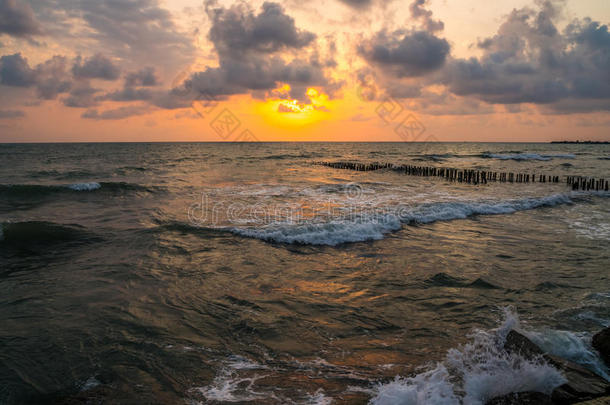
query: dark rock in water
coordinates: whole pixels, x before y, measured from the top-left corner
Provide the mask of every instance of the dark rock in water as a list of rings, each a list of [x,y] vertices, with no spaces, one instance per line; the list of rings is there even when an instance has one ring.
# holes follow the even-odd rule
[[[551,397],[543,393],[531,391],[525,391],[527,392],[512,393],[498,397],[492,399],[486,402],[486,405],[554,405]]]
[[[527,359],[531,359],[535,357],[544,355],[544,351],[543,351],[536,345],[523,335],[519,333],[512,329],[507,335],[505,344],[504,349],[508,352],[513,353],[517,353]]]
[[[560,404],[570,404],[600,397],[610,393],[610,383],[593,372],[577,364],[559,357],[547,354],[525,336],[513,330],[511,330],[507,336],[504,348],[507,352],[518,353],[526,359],[530,359],[542,356],[542,358],[561,372],[567,380],[566,383],[558,387],[552,392],[551,396],[553,403]]]
[[[592,346],[600,353],[601,357],[610,368],[610,327],[607,327],[593,336],[592,342]]]
[[[601,377],[589,370],[577,364],[556,356],[548,355],[544,356],[550,364],[559,369],[568,381],[554,390],[551,395],[554,402],[561,404],[571,404],[580,401],[592,399],[610,394],[610,383]]]
[[[589,400],[584,402],[578,402],[577,405],[610,405],[610,396],[604,396],[606,397],[601,397],[593,400]]]

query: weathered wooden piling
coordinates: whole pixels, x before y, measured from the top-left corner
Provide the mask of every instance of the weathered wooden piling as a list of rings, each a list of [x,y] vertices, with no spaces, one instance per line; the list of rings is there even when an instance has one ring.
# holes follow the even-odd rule
[[[482,170],[449,168],[444,167],[405,165],[397,165],[390,163],[384,163],[374,162],[370,163],[352,162],[329,162],[319,161],[312,164],[321,165],[333,168],[361,171],[369,171],[385,169],[393,170],[407,175],[427,177],[438,177],[449,181],[476,185],[481,184],[487,184],[491,181],[496,182],[507,183],[559,183],[562,181],[560,176],[542,174],[526,173],[494,172]],[[604,179],[596,179],[591,177],[577,176],[566,176],[566,185],[570,186],[573,190],[596,191],[609,191],[609,181]]]

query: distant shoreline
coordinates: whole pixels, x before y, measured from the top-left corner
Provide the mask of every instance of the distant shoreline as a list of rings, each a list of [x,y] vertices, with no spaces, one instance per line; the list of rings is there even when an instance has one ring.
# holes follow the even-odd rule
[[[549,143],[554,144],[610,144],[610,141],[569,141],[565,140],[567,141],[552,141]]]

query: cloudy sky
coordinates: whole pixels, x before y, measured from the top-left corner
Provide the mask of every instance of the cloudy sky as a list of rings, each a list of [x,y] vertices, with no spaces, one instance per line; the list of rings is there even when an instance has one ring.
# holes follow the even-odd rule
[[[0,0],[0,142],[61,141],[221,141],[225,140],[298,141],[542,141],[572,139],[610,140],[610,7],[607,0],[524,1],[520,0],[289,0],[258,2],[205,0]]]

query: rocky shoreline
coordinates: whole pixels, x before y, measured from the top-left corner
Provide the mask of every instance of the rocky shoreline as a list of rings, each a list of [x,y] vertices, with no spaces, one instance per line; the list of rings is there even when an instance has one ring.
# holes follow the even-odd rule
[[[610,382],[593,372],[571,361],[546,353],[526,337],[515,330],[511,330],[508,334],[504,346],[506,352],[518,355],[529,361],[536,360],[548,363],[558,369],[566,379],[565,383],[555,388],[550,395],[544,393],[531,391],[512,393],[491,399],[485,405],[560,405],[567,404],[606,405],[610,404]],[[592,345],[600,354],[606,365],[610,366],[610,326],[595,335],[592,340]]]

